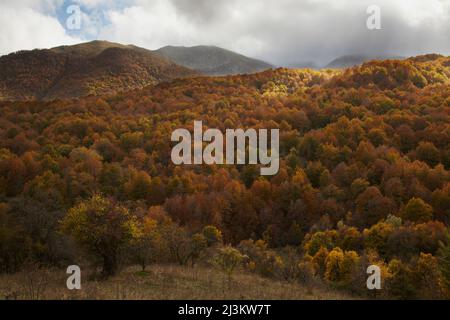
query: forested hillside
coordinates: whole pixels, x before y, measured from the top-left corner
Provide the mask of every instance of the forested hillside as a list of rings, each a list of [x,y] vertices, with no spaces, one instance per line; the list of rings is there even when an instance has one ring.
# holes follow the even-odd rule
[[[0,100],[46,100],[83,97],[89,95],[111,94],[129,90],[136,89],[181,77],[199,75],[194,71],[178,65],[167,59],[148,50],[133,46],[129,46],[103,41],[94,41],[73,46],[65,46],[42,50],[21,51],[0,57]]]
[[[247,270],[271,278],[299,281],[308,285],[320,283],[361,296],[392,298],[449,298],[450,285],[450,57],[428,55],[400,61],[374,61],[343,71],[325,70],[321,71],[277,69],[251,75],[186,78],[124,93],[49,102],[0,102],[0,272],[18,271],[30,260],[45,266],[64,266],[82,258],[101,263],[104,276],[115,274],[120,266],[132,264],[173,263],[196,265],[211,263],[231,277],[234,269],[226,265],[230,260]],[[280,128],[280,172],[272,177],[261,177],[257,165],[217,166],[174,166],[171,161],[171,132],[177,128],[192,128],[195,120],[201,120],[206,128]],[[383,291],[369,294],[365,285],[367,267],[370,263],[382,267]]]

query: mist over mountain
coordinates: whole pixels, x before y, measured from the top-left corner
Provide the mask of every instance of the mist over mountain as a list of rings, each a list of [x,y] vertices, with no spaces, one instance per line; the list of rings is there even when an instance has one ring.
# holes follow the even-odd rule
[[[324,67],[327,68],[346,68],[356,66],[368,61],[375,60],[385,60],[389,59],[394,60],[402,60],[406,58],[401,56],[379,55],[374,56],[366,55],[346,55],[344,56],[340,56],[333,60]]]
[[[313,61],[301,61],[297,62],[289,63],[282,67],[285,67],[293,69],[320,69],[320,65],[317,63]]]
[[[166,57],[178,64],[197,71],[207,75],[217,76],[254,73],[266,70],[272,68],[273,66],[261,60],[253,59],[237,53],[214,46],[203,46],[185,47],[167,46],[154,51]]]

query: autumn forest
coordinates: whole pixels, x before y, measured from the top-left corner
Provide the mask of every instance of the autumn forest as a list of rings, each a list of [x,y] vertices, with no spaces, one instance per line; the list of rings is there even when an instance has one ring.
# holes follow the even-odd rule
[[[29,268],[65,268],[71,264],[86,265],[99,280],[114,277],[130,266],[137,266],[144,271],[151,265],[178,265],[184,268],[213,268],[224,275],[231,287],[237,272],[253,274],[272,281],[293,282],[309,288],[323,288],[358,298],[409,299],[449,299],[450,292],[450,58],[438,55],[425,55],[402,60],[373,61],[344,70],[274,69],[252,74],[217,77],[194,75],[132,90],[68,99],[0,102],[0,274],[13,274]],[[174,165],[171,160],[171,132],[177,128],[192,128],[195,120],[201,120],[205,128],[280,129],[280,170],[275,176],[260,176],[260,165]],[[383,290],[366,290],[368,265],[380,266]]]

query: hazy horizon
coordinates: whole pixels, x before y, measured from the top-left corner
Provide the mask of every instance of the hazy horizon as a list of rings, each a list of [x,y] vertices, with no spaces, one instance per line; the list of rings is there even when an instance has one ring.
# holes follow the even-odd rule
[[[103,0],[14,0],[7,0],[0,3],[0,55],[22,50],[70,45],[95,40],[103,40],[125,44],[131,44],[152,50],[169,45],[178,46],[213,45],[279,66],[311,63],[322,66],[338,57],[347,55],[382,56],[412,56],[429,53],[450,55],[450,39],[447,34],[450,29],[450,0],[413,1],[399,0],[364,1],[348,0],[340,1],[320,0],[240,1],[176,0],[162,1],[123,0],[114,2]],[[369,16],[367,9],[369,5],[379,5],[381,12],[381,30],[369,30],[365,24]],[[81,20],[80,28],[70,29],[67,22],[73,12],[67,9],[74,4],[80,8]]]
[[[269,63],[275,67],[295,67],[301,65],[304,67],[321,68],[338,59],[348,57],[360,58],[377,59],[385,58],[388,59],[406,59],[412,56],[403,56],[392,54],[381,55],[377,55],[354,53],[343,54],[343,55],[332,58],[324,63],[318,63],[314,61],[305,61],[291,62],[279,64],[275,64],[270,61],[265,60],[246,55],[244,55],[250,58],[257,59],[263,62]],[[74,46],[79,45],[86,44],[97,41],[102,42],[107,42],[114,43],[127,46],[132,45],[137,46],[132,43],[121,43],[103,39],[95,39],[72,44],[68,45],[64,44],[52,47],[44,48],[23,49],[3,54],[0,55],[0,57],[6,55],[17,52],[23,50],[32,50],[36,49],[39,50],[50,49],[65,46]],[[243,55],[242,53],[227,48],[219,47],[215,45],[207,44],[200,44],[189,46],[174,46],[169,44],[162,47],[154,49],[150,49],[142,47],[144,49],[156,51],[165,47],[193,48],[196,47],[215,47],[233,52],[237,54]],[[436,52],[425,52],[419,55],[436,54]]]

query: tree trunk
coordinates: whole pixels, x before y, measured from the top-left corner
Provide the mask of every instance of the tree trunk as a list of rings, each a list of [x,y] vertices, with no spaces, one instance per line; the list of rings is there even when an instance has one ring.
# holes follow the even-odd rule
[[[117,258],[115,254],[110,254],[108,255],[104,255],[103,258],[103,268],[102,273],[103,277],[107,278],[116,274],[118,270]]]

